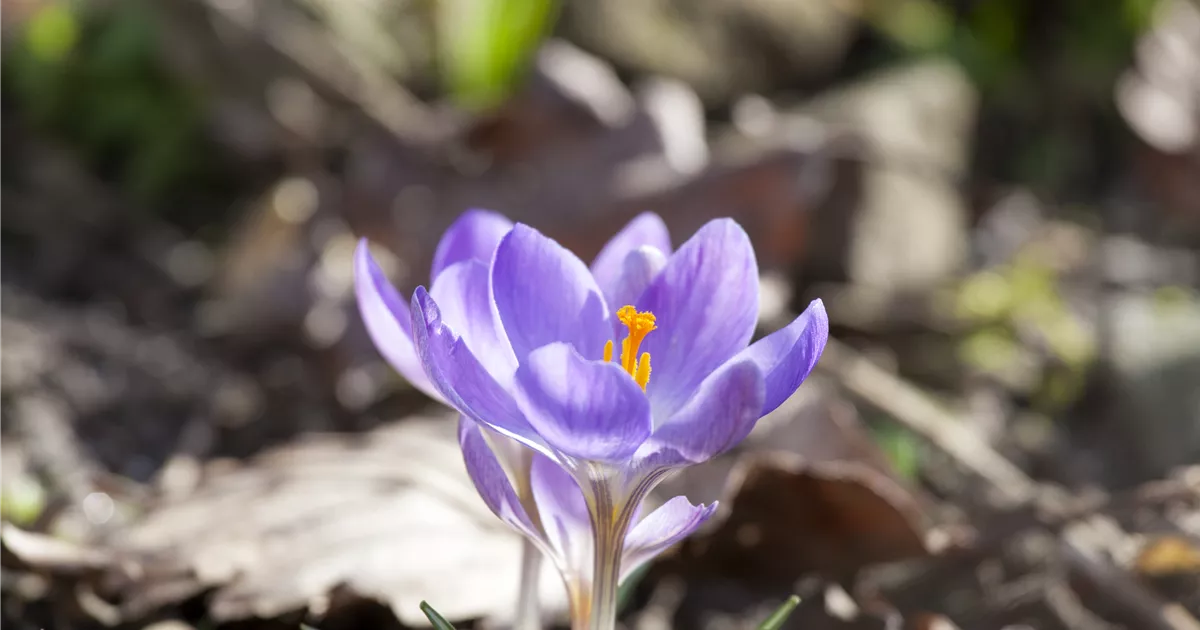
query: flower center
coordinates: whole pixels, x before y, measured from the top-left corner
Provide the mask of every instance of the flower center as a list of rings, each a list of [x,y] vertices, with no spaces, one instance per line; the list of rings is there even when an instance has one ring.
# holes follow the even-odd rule
[[[621,365],[634,379],[644,391],[647,385],[651,371],[650,364],[650,354],[644,352],[638,358],[638,350],[642,341],[648,333],[656,329],[656,318],[651,312],[639,312],[634,306],[626,305],[617,311],[618,320],[628,328],[630,334],[622,341],[621,354]],[[603,358],[605,362],[613,360],[614,343],[610,340],[605,345]]]

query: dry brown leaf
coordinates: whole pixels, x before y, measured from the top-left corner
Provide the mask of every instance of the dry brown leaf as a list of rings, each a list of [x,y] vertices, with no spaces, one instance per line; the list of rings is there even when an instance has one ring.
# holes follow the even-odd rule
[[[116,543],[120,552],[144,559],[145,578],[123,584],[125,614],[133,617],[213,588],[209,613],[218,621],[274,616],[304,608],[320,615],[336,590],[388,603],[404,625],[428,625],[418,606],[422,599],[431,602],[449,619],[491,618],[503,622],[510,617],[516,599],[520,539],[485,508],[464,472],[452,417],[413,418],[362,436],[317,435],[305,442],[272,451],[244,466],[212,473],[192,496],[156,507]],[[542,597],[549,611],[563,610],[562,586],[547,568],[542,581]]]
[[[740,576],[748,581],[789,582],[812,572],[837,580],[850,578],[859,570],[870,565],[926,555],[923,515],[917,501],[900,483],[860,461],[832,461],[810,462],[790,453],[767,453],[749,457],[733,481],[727,519],[711,534],[696,541],[694,549],[702,554],[701,562],[724,574]]]

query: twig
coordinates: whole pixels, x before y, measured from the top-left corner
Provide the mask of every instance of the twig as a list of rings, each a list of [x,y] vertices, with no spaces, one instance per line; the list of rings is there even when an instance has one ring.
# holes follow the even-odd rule
[[[1050,610],[1068,630],[1115,630],[1113,625],[1100,618],[1085,606],[1077,594],[1067,582],[1066,575],[1056,575],[1045,587],[1044,602]]]
[[[960,464],[989,482],[1004,499],[1009,508],[1031,503],[1039,493],[1038,485],[1017,467],[976,436],[967,423],[939,405],[925,393],[859,355],[849,347],[830,339],[819,364],[822,369],[831,373],[853,394],[871,405],[888,413],[952,457]]]
[[[1098,555],[1099,549],[1085,550],[1076,537],[1064,534],[1063,555],[1073,577],[1112,605],[1113,609],[1121,613],[1120,621],[1129,627],[1141,628],[1147,630],[1200,630],[1200,623],[1182,607],[1164,602],[1129,575],[1118,570],[1110,563],[1104,562]]]

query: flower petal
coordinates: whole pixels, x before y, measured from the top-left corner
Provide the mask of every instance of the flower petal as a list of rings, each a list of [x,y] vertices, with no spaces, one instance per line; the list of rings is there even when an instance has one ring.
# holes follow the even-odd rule
[[[754,362],[763,374],[765,385],[765,396],[762,415],[770,413],[791,396],[805,379],[819,360],[828,339],[829,321],[822,300],[813,301],[805,311],[787,326],[757,341],[738,356]]]
[[[456,263],[467,260],[476,260],[489,266],[499,241],[513,228],[513,223],[500,214],[488,210],[472,209],[462,214],[444,233],[436,248],[431,267],[431,279],[435,280],[444,270]]]
[[[540,538],[535,532],[537,531],[525,510],[522,506],[503,468],[488,444],[479,425],[465,416],[460,416],[458,436],[467,471],[477,491],[488,507],[494,514],[522,533],[536,540]]]
[[[471,258],[448,266],[434,281],[429,293],[438,305],[443,318],[443,322],[458,334],[474,356],[480,361],[490,374],[502,384],[511,383],[511,377],[517,366],[516,359],[491,306],[488,266]]]
[[[706,377],[745,347],[753,333],[758,313],[758,276],[755,255],[748,236],[737,223],[729,219],[717,219],[706,224],[676,252],[638,301],[638,310],[648,310],[656,316],[657,330],[647,336],[641,347],[651,355],[654,370],[647,390],[657,415],[668,415],[686,402]]]
[[[510,394],[488,372],[454,330],[443,322],[439,307],[423,287],[418,287],[414,294],[411,306],[416,347],[429,378],[448,403],[470,418],[547,455],[554,455],[526,420]]]
[[[625,270],[625,261],[630,253],[644,246],[652,247],[665,255],[671,252],[671,244],[667,226],[657,214],[647,212],[639,215],[633,219],[604,246],[591,265],[591,271],[611,308],[616,308],[633,302],[620,300],[617,288],[621,277]]]
[[[587,268],[574,254],[530,227],[519,224],[499,244],[492,267],[492,295],[501,321],[519,362],[534,349],[556,342],[568,342],[587,358],[600,358],[611,333],[607,318],[607,308],[599,289]]]
[[[370,337],[379,351],[392,367],[414,386],[439,401],[444,400],[426,374],[415,348],[411,328],[411,319],[407,302],[403,300],[370,254],[367,239],[361,239],[356,249],[354,261],[355,271],[356,298],[362,319]]]
[[[587,360],[571,346],[561,342],[545,346],[532,352],[516,371],[514,396],[529,423],[548,445],[571,457],[593,461],[626,462],[651,433],[649,401],[629,374],[615,363]]]
[[[623,579],[639,567],[672,545],[687,537],[711,517],[717,508],[717,504],[693,506],[684,496],[678,496],[671,499],[636,524],[627,534],[621,568],[621,578]]]
[[[634,305],[666,265],[668,258],[663,252],[652,246],[646,245],[633,250],[626,256],[620,275],[613,287],[608,303],[614,308],[626,305]],[[622,338],[626,331],[616,337]]]
[[[578,574],[572,578],[590,579],[593,559],[593,537],[587,505],[582,491],[574,477],[557,463],[543,456],[535,455],[531,470],[531,482],[532,492],[547,539],[565,569]]]
[[[761,415],[765,391],[762,374],[751,360],[739,360],[727,363],[701,383],[694,397],[660,426],[656,426],[651,441],[660,451],[674,451],[694,463],[702,462],[732,447],[745,438]]]

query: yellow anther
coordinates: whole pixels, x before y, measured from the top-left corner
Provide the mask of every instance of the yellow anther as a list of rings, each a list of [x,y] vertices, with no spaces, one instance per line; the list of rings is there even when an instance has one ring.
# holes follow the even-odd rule
[[[656,329],[656,318],[651,312],[639,312],[634,306],[628,305],[617,310],[617,319],[628,328],[629,334],[621,343],[621,365],[635,380],[645,390],[650,374],[650,358],[648,353],[642,353],[639,362],[638,351],[641,343],[647,334]],[[611,341],[605,345],[604,357],[606,361],[611,360],[613,345]]]
[[[634,377],[639,386],[644,390],[646,389],[651,372],[650,359],[649,353],[643,352],[640,357],[640,360]]]
[[[629,328],[630,332],[630,336],[635,338],[639,343],[646,334],[655,329],[656,318],[651,312],[638,312],[634,306],[626,305],[617,311],[617,316],[620,322]]]

